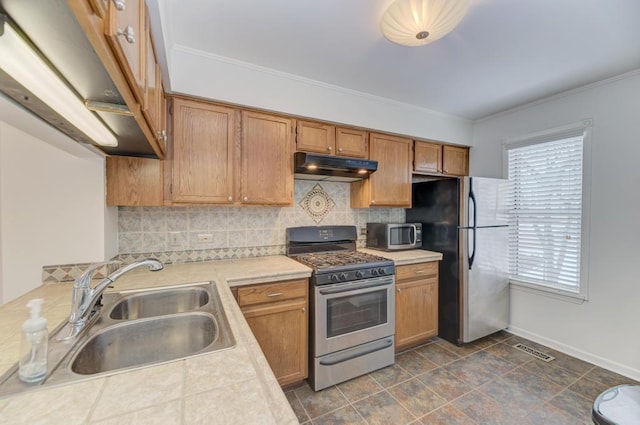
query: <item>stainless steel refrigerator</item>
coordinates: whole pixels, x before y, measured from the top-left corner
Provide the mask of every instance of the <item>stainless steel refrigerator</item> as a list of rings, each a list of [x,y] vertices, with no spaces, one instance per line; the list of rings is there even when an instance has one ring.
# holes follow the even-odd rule
[[[442,179],[412,184],[412,208],[406,210],[406,222],[422,222],[422,249],[441,252],[443,256],[439,270],[439,337],[456,344],[467,343],[507,327],[509,315],[508,260],[508,232],[507,199],[511,185],[507,180],[472,177]]]

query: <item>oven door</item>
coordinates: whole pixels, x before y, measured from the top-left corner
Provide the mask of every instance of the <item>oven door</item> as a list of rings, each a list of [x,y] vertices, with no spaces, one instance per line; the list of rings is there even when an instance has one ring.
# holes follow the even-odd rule
[[[393,335],[395,326],[394,276],[387,276],[337,284],[316,286],[314,294],[315,321],[314,326],[314,356],[317,357]]]

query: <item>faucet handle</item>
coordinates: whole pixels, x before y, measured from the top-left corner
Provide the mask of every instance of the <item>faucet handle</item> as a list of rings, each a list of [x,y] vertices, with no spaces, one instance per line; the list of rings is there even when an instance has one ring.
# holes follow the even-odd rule
[[[115,265],[121,265],[121,261],[114,260],[92,264],[76,281],[74,287],[83,288],[89,288],[93,275],[101,268],[106,266]],[[105,276],[109,274],[108,271]]]

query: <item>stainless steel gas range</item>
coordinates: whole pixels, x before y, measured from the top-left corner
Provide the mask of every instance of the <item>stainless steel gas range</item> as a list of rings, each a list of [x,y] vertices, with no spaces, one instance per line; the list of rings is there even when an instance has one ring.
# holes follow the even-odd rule
[[[380,257],[356,251],[357,230],[355,226],[321,226],[317,227],[295,227],[287,229],[287,255],[313,269],[311,280],[311,335],[309,384],[317,391],[394,363],[394,346],[395,312],[394,281],[395,269],[393,261]]]

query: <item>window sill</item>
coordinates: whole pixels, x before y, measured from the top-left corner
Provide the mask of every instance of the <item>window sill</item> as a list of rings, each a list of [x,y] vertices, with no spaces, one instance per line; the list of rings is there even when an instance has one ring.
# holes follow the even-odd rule
[[[539,285],[532,284],[516,280],[510,279],[509,282],[512,289],[548,297],[567,302],[578,304],[582,304],[588,300],[586,296],[582,294],[572,292],[554,288],[546,287]]]

